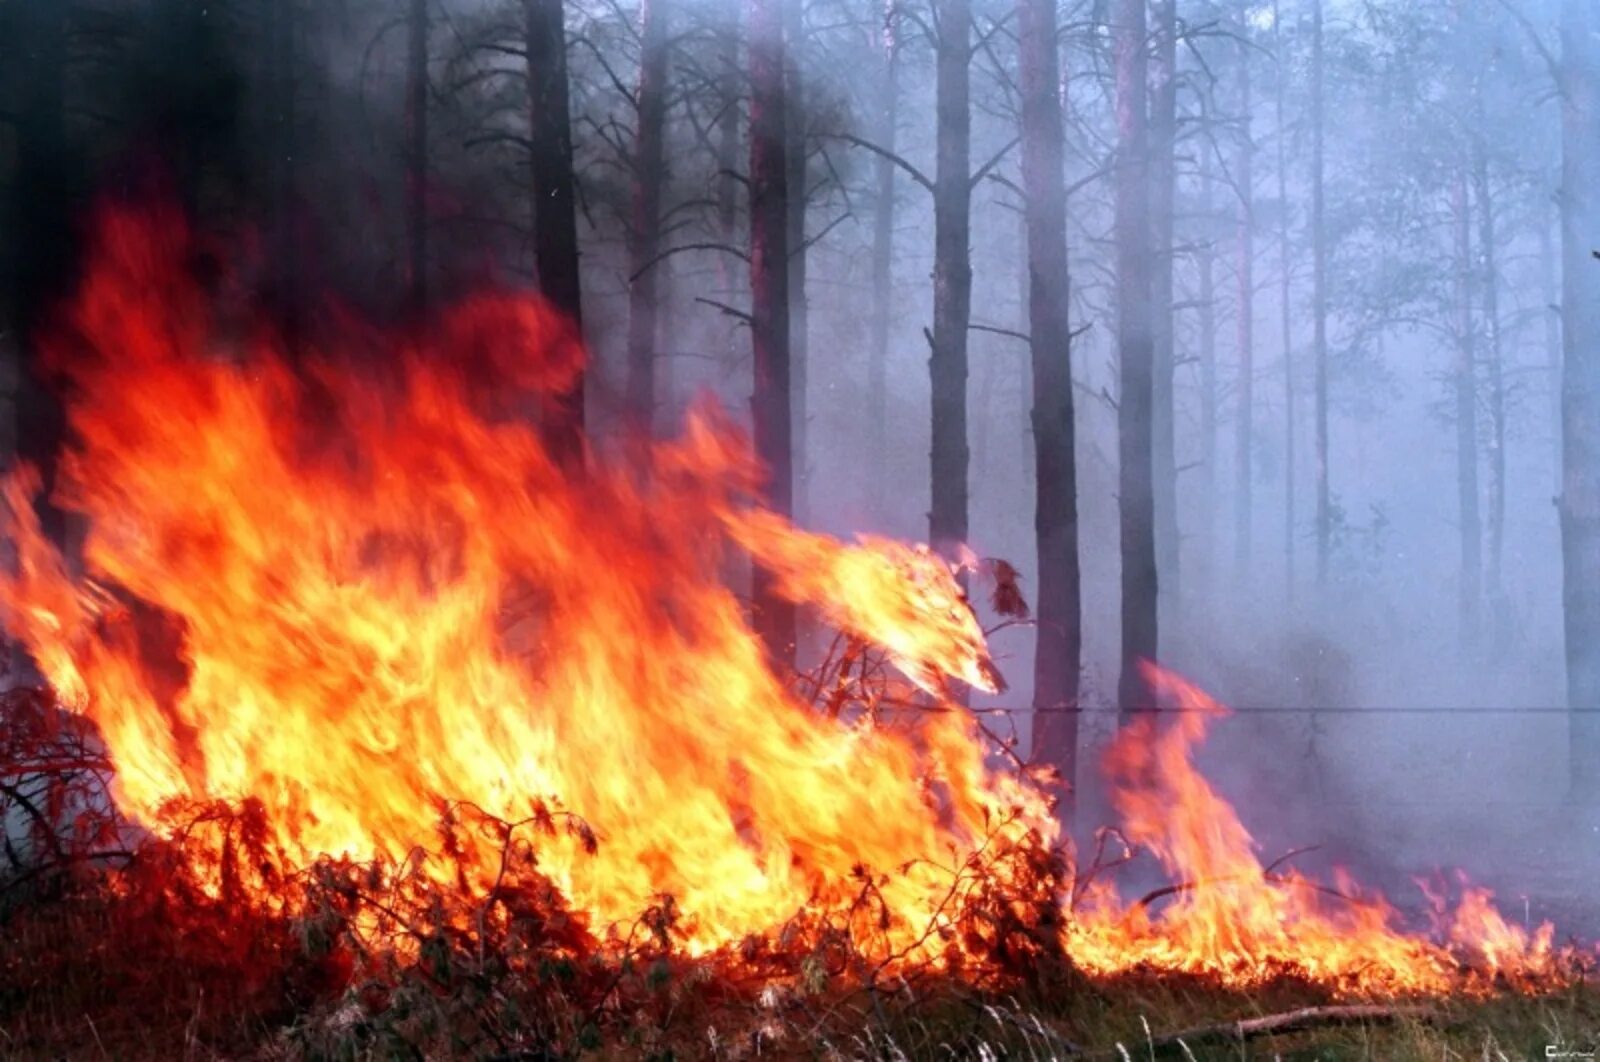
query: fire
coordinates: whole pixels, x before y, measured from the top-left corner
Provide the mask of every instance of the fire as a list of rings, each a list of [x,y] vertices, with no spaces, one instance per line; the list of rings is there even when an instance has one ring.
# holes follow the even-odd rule
[[[1364,893],[1348,875],[1340,874],[1331,889],[1293,871],[1273,873],[1258,860],[1252,838],[1233,809],[1196,770],[1190,756],[1212,720],[1226,713],[1214,700],[1178,676],[1150,666],[1149,681],[1176,709],[1170,722],[1146,715],[1121,731],[1104,763],[1127,840],[1154,853],[1177,884],[1169,903],[1154,915],[1144,904],[1127,904],[1106,887],[1090,889],[1070,945],[1076,961],[1091,971],[1111,973],[1139,967],[1213,975],[1231,983],[1259,983],[1288,972],[1356,992],[1437,993],[1461,986],[1464,959],[1481,987],[1483,974],[1536,983],[1553,979],[1576,955],[1556,951],[1549,923],[1531,932],[1504,921],[1486,890],[1468,888],[1453,914],[1439,906],[1436,941],[1401,930],[1398,915],[1382,896]]]
[[[464,800],[508,821],[527,817],[536,801],[583,816],[597,838],[556,836],[540,849],[541,867],[598,926],[629,921],[663,892],[676,898],[690,946],[708,949],[781,924],[801,909],[851,895],[854,868],[912,868],[883,889],[906,934],[930,919],[950,880],[925,862],[976,846],[1004,818],[1048,830],[1042,800],[984,764],[984,750],[960,713],[930,712],[914,734],[838,724],[815,713],[770,669],[733,592],[716,577],[730,537],[779,574],[783,590],[862,638],[888,646],[910,674],[983,681],[993,665],[949,570],[930,557],[872,541],[853,545],[796,530],[753,503],[760,472],[732,430],[707,413],[694,418],[684,437],[627,466],[591,468],[580,480],[556,466],[525,417],[497,416],[565,385],[580,359],[566,326],[534,299],[484,296],[456,308],[427,340],[390,342],[381,372],[334,367],[344,351],[319,358],[305,384],[263,333],[226,350],[209,301],[185,270],[193,243],[176,216],[112,211],[52,356],[71,382],[73,446],[63,462],[59,504],[87,518],[83,579],[75,579],[33,518],[31,473],[11,477],[5,492],[20,564],[0,589],[9,619],[60,694],[96,721],[117,767],[119,803],[152,824],[174,798],[258,798],[291,855],[402,856],[431,837],[442,801]]]
[[[947,679],[993,691],[1002,682],[950,565],[925,548],[868,538],[851,543],[798,529],[758,503],[761,472],[737,431],[709,409],[691,416],[682,438],[569,470],[551,459],[529,419],[583,364],[570,329],[533,298],[497,293],[464,301],[425,335],[389,336],[348,323],[339,348],[286,354],[270,331],[221,315],[188,266],[198,242],[172,212],[106,210],[90,264],[47,353],[70,387],[71,440],[54,500],[86,524],[82,573],[74,572],[34,517],[38,475],[21,468],[5,479],[2,505],[17,564],[0,578],[6,629],[25,644],[62,698],[95,721],[116,766],[118,804],[156,828],[184,801],[251,799],[289,856],[404,857],[430,840],[443,806],[461,800],[508,822],[558,809],[589,825],[539,840],[539,865],[596,929],[627,924],[664,894],[674,898],[683,945],[701,953],[780,927],[798,912],[850,903],[868,880],[883,905],[872,930],[878,954],[945,953],[964,937],[951,897],[974,852],[999,843],[1045,851],[1057,838],[1047,801],[1027,778],[994,766],[970,716],[944,702]],[[1529,934],[1503,921],[1485,894],[1470,892],[1434,942],[1401,931],[1383,898],[1264,869],[1239,818],[1194,769],[1189,754],[1221,708],[1182,680],[1153,668],[1152,678],[1184,711],[1127,727],[1106,762],[1128,840],[1155,853],[1182,886],[1159,912],[1122,900],[1102,881],[1061,897],[1064,945],[1080,967],[1101,974],[1144,968],[1201,973],[1242,984],[1290,971],[1351,991],[1442,991],[1456,985],[1463,953],[1488,972],[1549,977],[1558,959],[1548,927]],[[722,571],[734,549],[775,573],[780,591],[854,638],[881,648],[932,708],[898,729],[816,710],[768,661]],[[494,880],[497,850],[465,853],[480,886]]]

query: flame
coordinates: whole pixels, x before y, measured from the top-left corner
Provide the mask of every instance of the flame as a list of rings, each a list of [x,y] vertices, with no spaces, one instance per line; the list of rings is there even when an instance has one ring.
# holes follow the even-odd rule
[[[1232,808],[1195,769],[1191,754],[1211,723],[1227,710],[1180,676],[1148,664],[1146,678],[1178,711],[1140,717],[1120,732],[1103,763],[1128,842],[1153,852],[1176,884],[1167,906],[1152,914],[1153,904],[1126,903],[1109,887],[1092,888],[1083,899],[1083,915],[1071,929],[1073,958],[1092,972],[1112,973],[1141,968],[1209,975],[1233,984],[1255,984],[1288,973],[1360,993],[1436,993],[1483,984],[1495,975],[1539,984],[1554,979],[1575,954],[1553,948],[1553,928],[1547,923],[1531,933],[1504,921],[1487,890],[1468,888],[1454,913],[1441,909],[1435,939],[1403,931],[1398,914],[1382,896],[1365,892],[1342,871],[1331,888],[1292,871],[1273,873],[1256,858],[1254,841]],[[1462,959],[1469,959],[1474,980],[1464,984]]]
[[[888,912],[877,929],[880,953],[945,952],[971,928],[952,924],[952,880],[997,834],[1042,848],[1057,838],[1046,801],[1025,776],[994,768],[970,714],[930,710],[902,729],[816,711],[770,665],[722,571],[734,549],[773,572],[779,591],[853,637],[876,645],[939,708],[949,679],[992,691],[1003,685],[951,565],[926,548],[864,537],[852,543],[798,529],[758,503],[761,472],[739,433],[711,409],[692,414],[681,438],[572,471],[554,462],[530,422],[582,367],[582,350],[568,326],[536,299],[501,293],[467,299],[425,335],[388,336],[346,321],[338,348],[286,354],[271,333],[223,316],[187,266],[199,243],[171,211],[104,209],[87,273],[45,350],[70,387],[70,438],[53,500],[87,525],[81,574],[73,571],[35,517],[38,474],[17,468],[0,484],[0,507],[17,561],[0,579],[5,628],[25,644],[60,696],[96,723],[117,769],[115,796],[126,812],[159,827],[181,801],[249,799],[289,856],[406,857],[431,837],[443,804],[462,800],[507,821],[562,809],[592,826],[540,841],[541,868],[596,928],[623,925],[668,893],[685,947],[702,953],[781,926],[800,911],[849,902],[867,879]],[[1151,666],[1149,681],[1181,711],[1143,717],[1120,733],[1105,764],[1127,840],[1154,853],[1178,885],[1163,906],[1126,900],[1082,868],[1061,932],[1070,957],[1088,972],[1182,971],[1250,985],[1287,972],[1351,992],[1441,992],[1460,986],[1463,955],[1481,972],[1547,980],[1562,961],[1548,925],[1530,933],[1505,922],[1483,890],[1469,890],[1432,939],[1403,931],[1390,905],[1341,876],[1332,887],[1262,866],[1240,818],[1195,769],[1190,754],[1223,709],[1183,679]],[[464,853],[484,881],[492,879],[498,852]]]
[[[13,474],[3,491],[20,562],[0,587],[9,629],[24,641],[59,694],[96,721],[116,765],[119,804],[152,823],[172,799],[257,798],[292,855],[402,856],[430,837],[443,800],[464,800],[508,821],[527,817],[536,800],[584,816],[599,843],[558,835],[540,849],[542,868],[599,927],[630,920],[663,892],[675,896],[691,947],[708,949],[781,924],[807,905],[846,897],[856,868],[910,868],[883,891],[908,930],[932,917],[949,881],[922,861],[981,844],[989,824],[1025,806],[1032,826],[1049,829],[1041,799],[985,765],[983,747],[960,712],[931,712],[911,734],[837,723],[813,711],[771,671],[734,595],[716,576],[731,538],[778,574],[782,592],[864,639],[881,643],[924,685],[943,675],[983,684],[993,665],[948,566],[931,555],[872,540],[853,544],[799,531],[753,502],[760,472],[736,433],[710,413],[696,414],[683,437],[622,468],[595,463],[581,479],[558,468],[525,418],[495,415],[565,386],[581,358],[566,325],[536,300],[495,294],[457,306],[431,337],[369,351],[381,372],[314,358],[308,385],[264,334],[225,350],[207,296],[186,278],[193,241],[170,213],[107,211],[95,255],[52,353],[71,384],[72,445],[62,464],[58,503],[86,517],[85,580],[75,580],[33,516],[34,474]],[[151,627],[164,630],[176,653],[152,653]]]

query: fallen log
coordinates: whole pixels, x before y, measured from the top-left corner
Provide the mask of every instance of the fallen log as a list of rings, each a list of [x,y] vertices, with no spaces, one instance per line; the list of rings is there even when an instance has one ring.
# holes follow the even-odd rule
[[[1322,1026],[1400,1020],[1432,1021],[1438,1016],[1433,1009],[1425,1006],[1392,1006],[1367,1004],[1316,1006],[1275,1014],[1192,1028],[1173,1033],[1150,1037],[1144,1046],[1151,1050],[1230,1040],[1241,1042],[1255,1037],[1291,1033]],[[1098,1052],[1094,1057],[1112,1059],[1123,1057],[1122,1050]]]

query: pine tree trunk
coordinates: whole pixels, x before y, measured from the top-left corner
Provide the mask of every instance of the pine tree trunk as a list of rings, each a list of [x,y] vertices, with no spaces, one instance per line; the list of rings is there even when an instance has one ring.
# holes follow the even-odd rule
[[[936,65],[937,143],[936,147],[934,299],[930,365],[931,403],[931,497],[928,537],[935,548],[948,552],[966,541],[968,530],[968,332],[970,321],[972,275],[970,257],[970,79],[971,0],[936,0],[939,14]]]
[[[1251,45],[1246,41],[1241,45],[1239,62],[1242,130],[1236,167],[1239,199],[1236,235],[1238,399],[1235,442],[1235,587],[1247,593],[1252,571],[1254,389],[1254,240],[1253,165],[1254,147],[1252,139]],[[1239,28],[1240,35],[1247,36],[1247,28]]]
[[[743,245],[745,233],[740,231],[738,215],[742,184],[739,168],[740,146],[740,110],[743,87],[740,58],[741,19],[739,0],[731,0],[726,9],[727,24],[722,35],[723,50],[718,91],[719,110],[715,127],[718,174],[715,182],[717,227],[721,242],[730,247]],[[734,298],[743,288],[745,280],[730,254],[719,254],[716,259],[720,287],[728,298]],[[737,330],[728,329],[723,372],[730,378],[736,378],[743,361],[743,337]]]
[[[1317,562],[1318,586],[1325,585],[1328,578],[1332,531],[1332,510],[1330,480],[1330,464],[1326,274],[1327,255],[1324,216],[1323,0],[1311,0],[1313,13],[1311,91],[1312,158],[1311,189],[1312,202],[1311,233],[1313,263],[1312,298],[1314,372],[1314,422]]]
[[[541,294],[582,333],[581,289],[563,0],[526,0],[526,43],[530,104],[530,144],[535,264]],[[573,468],[582,462],[584,417],[583,382],[581,375],[568,392],[556,398],[547,410],[542,428],[555,457]]]
[[[1278,3],[1274,0],[1273,11],[1274,43],[1277,65],[1275,111],[1277,134],[1277,187],[1279,207],[1280,323],[1284,378],[1284,488],[1285,492],[1284,521],[1285,593],[1291,605],[1295,598],[1296,568],[1296,401],[1292,330],[1292,259],[1290,245],[1290,214],[1287,187],[1287,140],[1289,134],[1286,117],[1287,74],[1291,66],[1281,30],[1281,15]]]
[[[427,304],[427,263],[428,221],[427,217],[429,20],[427,0],[410,0],[407,19],[408,56],[406,94],[406,144],[407,311],[413,325],[419,325],[425,316]]]
[[[1153,447],[1157,566],[1161,581],[1162,621],[1168,624],[1179,612],[1180,568],[1175,431],[1174,251],[1175,156],[1177,124],[1176,42],[1177,38],[1176,0],[1153,0],[1155,46],[1151,68],[1150,120],[1153,244],[1152,318],[1154,349],[1154,396]]]
[[[789,305],[788,188],[783,0],[750,0],[748,11],[751,134],[749,175],[753,367],[752,423],[757,455],[768,470],[767,503],[776,513],[791,514],[793,499],[792,424]],[[758,567],[752,577],[755,625],[774,663],[792,667],[795,652],[796,626],[795,608],[776,594],[771,575]]]
[[[1482,564],[1481,553],[1476,413],[1477,409],[1475,351],[1473,272],[1470,219],[1466,175],[1462,173],[1453,184],[1451,199],[1455,225],[1456,281],[1456,326],[1457,355],[1453,375],[1455,402],[1458,495],[1459,560],[1459,616],[1462,638],[1470,643],[1477,635],[1480,609]]]
[[[1209,230],[1197,249],[1197,261],[1199,305],[1197,309],[1200,353],[1200,434],[1202,474],[1204,478],[1202,564],[1203,580],[1200,589],[1203,600],[1215,594],[1217,555],[1217,503],[1219,479],[1216,287],[1215,279],[1216,251],[1209,232],[1213,224],[1212,153],[1206,148],[1200,152],[1199,174],[1200,214]]]
[[[1600,789],[1600,675],[1600,264],[1591,256],[1600,227],[1600,141],[1593,133],[1600,116],[1600,59],[1594,41],[1600,27],[1593,5],[1585,0],[1564,0],[1561,30],[1563,75],[1562,96],[1562,339],[1563,343],[1562,416],[1563,481],[1560,502],[1564,580],[1564,620],[1573,791],[1588,798]]]
[[[1502,340],[1499,313],[1499,287],[1496,226],[1486,147],[1480,140],[1474,147],[1474,196],[1478,209],[1479,254],[1482,270],[1481,283],[1485,338],[1487,344],[1486,375],[1488,410],[1490,416],[1488,521],[1487,536],[1486,587],[1492,626],[1497,644],[1505,623],[1502,578],[1506,509],[1506,408],[1502,356]]]
[[[872,256],[873,307],[871,321],[871,349],[868,369],[869,487],[881,521],[887,514],[880,509],[886,496],[887,432],[887,377],[892,301],[896,167],[886,156],[876,158],[876,196]],[[899,55],[897,0],[884,0],[882,35],[883,81],[878,142],[886,151],[896,151],[899,99]]]
[[[67,12],[61,0],[23,0],[13,5],[17,39],[29,41],[29,48],[14,50],[20,61],[18,113],[15,129],[15,174],[9,190],[8,228],[10,324],[22,358],[16,397],[16,457],[40,470],[44,487],[35,503],[44,532],[64,549],[68,539],[68,516],[50,501],[65,424],[64,410],[37,361],[35,341],[48,307],[69,285],[75,257],[72,190],[76,184],[65,124],[65,67],[67,52]]]
[[[1032,425],[1035,471],[1035,526],[1038,572],[1033,745],[1033,761],[1054,764],[1069,787],[1075,785],[1078,730],[1077,709],[1081,646],[1076,470],[1064,174],[1064,123],[1058,90],[1059,62],[1055,0],[1020,0],[1019,11],[1023,170],[1028,278],[1027,302],[1031,357]],[[1070,822],[1070,805],[1060,809]]]
[[[1145,0],[1114,0],[1111,18],[1114,55],[1118,177],[1116,184],[1115,222],[1119,379],[1119,482],[1122,612],[1122,635],[1118,701],[1123,714],[1155,707],[1154,693],[1143,674],[1144,663],[1156,660],[1158,580],[1155,550],[1153,478],[1153,385],[1152,282]]]
[[[1541,279],[1544,310],[1544,338],[1546,363],[1549,382],[1549,412],[1552,443],[1551,464],[1555,491],[1559,496],[1563,480],[1561,423],[1562,391],[1561,385],[1562,359],[1561,309],[1559,305],[1561,294],[1558,279],[1559,252],[1556,246],[1556,236],[1547,218],[1539,221]],[[1558,209],[1555,230],[1560,231],[1560,213]]]
[[[669,76],[667,0],[641,0],[639,13],[642,48],[637,95],[637,124],[633,165],[633,185],[628,246],[630,281],[628,307],[626,406],[636,426],[648,432],[653,430],[657,398],[658,290],[658,258],[661,248],[661,191],[666,182],[664,150],[667,81]]]
[[[787,235],[789,258],[788,289],[794,474],[793,516],[803,518],[807,512],[810,472],[808,440],[808,329],[806,225],[808,201],[807,188],[807,152],[803,78],[804,0],[782,0],[785,25],[786,49],[786,95]]]

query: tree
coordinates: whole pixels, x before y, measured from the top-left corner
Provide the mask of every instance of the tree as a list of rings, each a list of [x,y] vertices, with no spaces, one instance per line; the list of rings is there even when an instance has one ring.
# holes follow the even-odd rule
[[[936,94],[937,136],[934,187],[935,240],[933,324],[930,339],[931,427],[929,536],[936,549],[951,550],[965,542],[968,534],[969,462],[967,405],[968,337],[971,315],[970,213],[972,176],[970,154],[971,123],[970,104],[971,0],[935,0],[938,17],[936,49]]]
[[[1561,189],[1562,315],[1562,490],[1559,503],[1564,579],[1563,598],[1572,781],[1576,793],[1590,798],[1600,786],[1600,664],[1600,338],[1600,265],[1591,254],[1600,225],[1600,139],[1593,134],[1600,117],[1600,59],[1595,42],[1600,20],[1589,0],[1563,0],[1560,36],[1562,139]]]
[[[1456,346],[1457,354],[1453,374],[1455,405],[1458,502],[1459,566],[1459,618],[1463,637],[1470,641],[1476,634],[1480,601],[1481,557],[1477,439],[1476,346],[1473,313],[1473,272],[1471,229],[1466,174],[1458,173],[1452,186],[1451,203],[1455,235]]]
[[[808,321],[806,288],[807,266],[806,222],[809,199],[807,184],[807,146],[804,77],[802,70],[804,34],[804,0],[782,0],[786,53],[785,74],[787,197],[786,215],[788,259],[787,292],[789,321],[794,475],[794,513],[801,516],[808,501],[809,470],[807,432]]]
[[[868,399],[870,482],[874,498],[882,499],[885,487],[887,396],[887,373],[894,260],[894,246],[896,166],[890,155],[896,150],[900,88],[900,44],[898,22],[898,0],[884,0],[881,27],[882,89],[879,104],[877,140],[886,153],[876,156],[874,221],[872,251],[872,286],[871,345],[868,369]]]
[[[1153,365],[1153,463],[1156,549],[1163,599],[1176,606],[1179,592],[1179,546],[1178,501],[1175,444],[1174,230],[1177,129],[1177,96],[1176,55],[1177,37],[1176,0],[1153,0],[1155,45],[1150,70],[1150,175],[1152,186],[1153,264],[1152,291],[1154,360]]]
[[[768,471],[767,504],[775,511],[787,515],[793,507],[792,420],[789,302],[789,180],[783,0],[749,0],[748,37],[750,84],[750,279],[752,295],[751,329],[754,372],[752,415],[756,453]],[[773,661],[793,664],[797,629],[795,608],[777,593],[771,575],[758,566],[753,575],[755,625]]]
[[[50,307],[69,282],[74,256],[72,213],[76,178],[66,125],[67,5],[59,0],[22,0],[11,5],[9,40],[29,43],[11,54],[20,65],[21,96],[15,118],[15,173],[8,198],[7,310],[23,358],[17,394],[17,457],[40,469],[45,488],[36,504],[44,531],[57,543],[66,542],[67,515],[47,500],[54,480],[56,456],[65,428],[64,414],[34,355],[36,334]]]
[[[1154,696],[1143,674],[1143,664],[1156,658],[1158,582],[1155,548],[1152,439],[1154,338],[1153,333],[1149,158],[1145,0],[1114,0],[1111,17],[1114,56],[1117,141],[1115,224],[1119,385],[1118,428],[1122,620],[1122,639],[1118,702],[1123,713],[1154,708]]]
[[[658,328],[657,268],[661,259],[662,191],[665,184],[665,132],[669,68],[667,0],[641,0],[639,13],[641,45],[640,71],[634,105],[637,121],[632,162],[633,193],[629,235],[629,292],[627,348],[626,405],[636,424],[648,432],[655,413]]]
[[[1324,119],[1323,100],[1324,56],[1322,0],[1311,0],[1312,15],[1310,120],[1312,135],[1311,191],[1312,299],[1314,375],[1314,432],[1317,560],[1317,578],[1319,586],[1325,585],[1328,577],[1333,520],[1329,480],[1329,426],[1328,417],[1327,262],[1324,191]]]
[[[1237,192],[1239,196],[1236,236],[1237,315],[1238,401],[1235,442],[1235,575],[1242,582],[1250,576],[1252,562],[1254,401],[1254,220],[1251,58],[1253,47],[1245,24],[1237,29],[1241,37],[1239,67],[1241,109],[1238,120],[1241,124],[1236,165]]]
[[[428,83],[429,21],[427,0],[409,0],[407,18],[406,148],[407,310],[414,324],[419,323],[427,310],[427,250],[428,230],[427,199],[429,87]]]
[[[582,306],[564,13],[562,0],[526,0],[526,65],[529,88],[529,144],[533,213],[535,266],[542,295],[582,333]],[[581,374],[566,393],[556,397],[547,410],[543,429],[554,454],[563,462],[576,467],[582,460],[584,416],[583,381]]]
[[[1018,10],[1026,237],[1028,269],[1028,323],[1031,358],[1032,423],[1035,461],[1035,533],[1038,567],[1033,750],[1035,759],[1054,764],[1070,786],[1075,781],[1078,734],[1077,708],[1081,647],[1076,465],[1064,174],[1064,148],[1055,0],[1021,0]]]
[[[1286,97],[1291,63],[1282,31],[1282,13],[1278,0],[1273,0],[1272,15],[1277,74],[1275,80],[1276,174],[1279,205],[1280,326],[1284,373],[1284,544],[1286,596],[1292,604],[1295,594],[1296,570],[1296,397],[1292,323],[1292,257],[1290,247],[1291,212],[1289,207],[1287,149],[1289,130],[1286,117]]]

